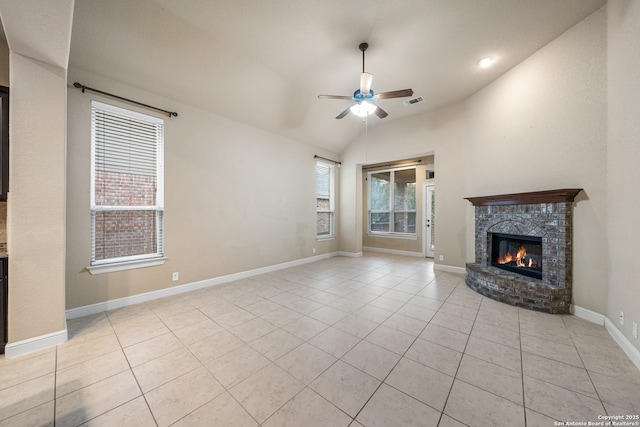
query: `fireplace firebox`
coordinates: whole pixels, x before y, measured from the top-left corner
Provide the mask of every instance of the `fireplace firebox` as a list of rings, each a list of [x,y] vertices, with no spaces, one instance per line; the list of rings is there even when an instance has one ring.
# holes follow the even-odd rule
[[[495,233],[491,233],[491,265],[498,268],[538,279],[542,279],[542,238],[540,237]]]

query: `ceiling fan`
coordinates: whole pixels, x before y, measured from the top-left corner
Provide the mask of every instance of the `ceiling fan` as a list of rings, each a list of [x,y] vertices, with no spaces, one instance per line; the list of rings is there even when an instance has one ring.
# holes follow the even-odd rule
[[[327,95],[319,95],[318,98],[323,99],[342,99],[355,101],[355,103],[336,116],[336,119],[341,119],[351,112],[360,117],[366,117],[374,112],[381,120],[389,115],[387,112],[377,105],[377,101],[381,99],[408,97],[413,95],[413,89],[407,89],[378,93],[377,95],[371,88],[373,75],[369,73],[365,72],[365,52],[368,47],[368,43],[361,43],[358,48],[362,53],[362,72],[360,78],[360,88],[354,92],[353,96]]]

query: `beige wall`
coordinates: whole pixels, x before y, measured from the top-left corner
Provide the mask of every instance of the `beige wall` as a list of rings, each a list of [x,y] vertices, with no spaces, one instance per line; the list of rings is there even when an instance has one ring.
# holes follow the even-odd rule
[[[16,54],[11,52],[10,157],[10,182],[8,208],[9,290],[9,343],[15,342],[65,329],[64,281],[65,267],[65,149],[66,121],[66,70]]]
[[[606,156],[606,11],[602,8],[505,74],[466,102],[466,196],[478,196],[566,188],[584,188],[574,205],[574,257],[573,298],[576,305],[601,313],[605,313],[607,296],[606,283],[606,170],[603,166]],[[467,259],[474,259],[471,251]]]
[[[337,160],[337,154],[317,148],[243,124],[118,83],[78,69],[70,69],[69,82],[79,81],[86,85],[179,112],[178,118],[165,118],[165,253],[168,258],[165,265],[91,276],[85,269],[90,261],[89,185],[90,151],[90,103],[92,99],[137,110],[133,107],[69,87],[68,164],[67,301],[68,309],[295,260],[315,255],[326,254],[338,250],[337,239],[316,242],[315,183],[315,154]],[[180,273],[180,280],[172,283],[171,274],[176,271]],[[151,114],[147,109],[138,111]]]
[[[391,121],[382,125],[369,127],[366,135],[354,141],[343,153],[344,169],[352,170],[355,181],[344,179],[341,183],[343,228],[349,227],[342,234],[341,249],[348,252],[360,252],[364,238],[366,207],[363,203],[363,195],[362,174],[357,172],[358,165],[369,164],[433,155],[435,170],[435,186],[437,195],[436,218],[448,218],[438,222],[436,242],[436,261],[439,255],[444,255],[444,261],[437,263],[464,268],[465,258],[465,234],[464,165],[464,110],[462,104],[453,106],[417,116]],[[376,246],[391,249],[398,249],[388,243],[391,239],[385,239],[386,243]]]
[[[363,213],[362,224],[363,246],[367,247],[388,249],[422,254],[423,250],[424,219],[423,201],[424,184],[435,184],[435,179],[426,179],[426,170],[434,170],[434,156],[428,156],[420,159],[420,164],[416,165],[416,228],[417,238],[391,238],[382,236],[368,235],[368,182],[366,181],[368,173],[377,170],[382,170],[391,168],[393,167],[384,167],[364,170],[362,176],[363,184],[362,199]],[[402,161],[397,163],[402,165]]]
[[[618,329],[640,350],[640,341],[632,336],[632,322],[640,323],[640,283],[637,264],[637,240],[640,235],[640,192],[638,188],[640,181],[640,81],[638,77],[640,62],[640,2],[634,1],[610,0],[607,7],[608,17],[608,133],[607,167],[608,175],[607,190],[608,222],[607,233],[608,243],[607,250],[603,255],[611,263],[607,281],[609,285],[608,302],[606,309],[607,316]],[[620,311],[625,313],[625,325],[619,325],[618,316]]]
[[[10,83],[9,78],[9,48],[7,44],[6,39],[3,34],[0,37],[0,85],[8,87]]]

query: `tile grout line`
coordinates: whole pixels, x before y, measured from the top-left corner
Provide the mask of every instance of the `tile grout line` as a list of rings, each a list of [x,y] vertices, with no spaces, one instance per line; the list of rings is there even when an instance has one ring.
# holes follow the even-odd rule
[[[57,419],[56,415],[57,403],[57,378],[58,370],[57,366],[58,356],[58,346],[57,344],[55,349],[54,368],[54,385],[53,408],[53,427],[55,427]]]
[[[324,324],[328,327],[324,329],[311,337],[307,340],[303,340],[303,343],[281,356],[279,359],[294,351],[304,344],[308,344],[317,349],[333,356],[336,360],[333,362],[325,369],[316,376],[311,382],[315,381],[318,378],[326,372],[339,361],[341,361],[346,364],[348,363],[343,361],[342,361],[341,357],[337,358],[331,354],[309,342],[312,339],[316,336],[328,329],[334,327],[335,321],[334,324],[328,324],[319,320],[318,320],[311,317],[309,318],[312,319]],[[355,422],[355,417],[352,417],[340,408],[336,406],[333,402],[331,402],[328,400],[323,396],[314,390],[307,384],[301,382],[301,381],[294,377],[297,380],[303,384],[303,388],[297,393],[292,397],[281,405],[277,410],[266,419],[263,423],[259,423],[260,427],[261,426],[278,412],[296,397],[300,394],[306,389],[308,389],[333,406],[343,413],[347,415],[351,420],[352,421],[348,424],[350,425],[354,423],[352,422]],[[343,311],[338,309],[337,309],[328,305],[331,303],[327,303],[322,305],[322,307],[329,307],[339,311]],[[361,338],[360,337],[360,341],[356,344],[349,350],[348,349],[347,353],[353,348],[361,343],[365,339]],[[279,365],[276,364],[274,360],[270,362],[281,369]],[[348,294],[347,295],[343,295],[338,297],[338,299],[342,298],[346,298]],[[301,316],[305,317],[308,317],[308,313]],[[295,321],[296,320],[293,321],[288,323],[284,325],[283,326],[285,326]],[[354,313],[346,313],[347,315],[348,316]],[[282,326],[279,326],[278,325],[278,329],[282,329]],[[291,375],[287,371],[283,369],[287,374]],[[370,375],[365,372],[361,371],[367,375]],[[310,298],[303,297],[302,298],[308,299]],[[303,286],[308,286],[306,285],[300,284]],[[334,285],[338,287],[339,284]],[[354,369],[358,369],[359,370],[358,368],[353,367]],[[321,290],[325,292],[327,291],[325,290]],[[340,329],[336,328],[336,329],[341,331]],[[287,331],[283,329],[286,333]],[[347,333],[348,332],[342,331],[343,332]],[[286,307],[290,309],[292,308]],[[351,291],[349,294],[352,293]],[[363,306],[366,305],[365,303]],[[351,279],[346,279],[349,280]],[[284,291],[287,292],[289,291]],[[320,292],[322,291],[317,291]],[[339,319],[338,322],[340,321]]]
[[[575,343],[574,339],[571,333],[567,329],[567,332],[582,364],[583,364],[585,372],[586,372],[590,382],[593,387],[597,397],[603,409],[607,415],[612,415],[614,414],[609,414],[603,400],[602,399],[588,369],[587,368],[582,357],[582,355]],[[563,324],[566,330],[567,326],[563,318],[562,317]]]
[[[387,381],[386,380],[393,371],[404,357],[409,350],[415,343],[419,338],[426,328],[431,322],[434,316],[435,317],[449,297],[458,286],[456,285],[442,303],[440,307],[436,311],[432,317],[425,325],[400,357],[398,360],[380,383],[376,389],[366,401],[353,419],[355,420],[358,415],[359,415],[379,389],[384,384],[413,399],[441,413],[438,420],[438,424],[440,423],[448,398],[445,401],[442,411],[436,409],[414,397],[384,382]],[[429,286],[437,277],[437,276],[426,284],[423,289]],[[398,310],[408,304],[408,302],[402,305]],[[450,392],[453,385],[453,380],[452,385],[449,391]],[[394,313],[397,313],[397,309]],[[453,377],[455,382],[455,375],[454,377]],[[439,370],[436,371],[440,372]],[[456,372],[457,375],[457,369]]]
[[[191,411],[180,418],[173,423],[175,423],[187,417],[199,409],[210,403],[212,401],[220,396],[224,393],[227,393],[233,400],[237,402],[244,411],[259,425],[261,424],[254,418],[252,414],[248,412],[240,402],[229,391],[215,376],[204,364],[182,340],[176,335],[172,329],[167,326],[170,332],[174,337],[181,345],[187,351],[197,360],[201,367],[205,369],[222,388],[223,388],[224,392],[217,395]],[[200,308],[194,306],[187,301],[187,303],[217,325],[223,328],[223,331],[217,332],[216,334],[224,331],[228,332],[233,335],[228,329],[221,325],[216,322],[206,314],[200,310]],[[178,378],[191,372],[199,368],[193,368],[195,369],[176,377]],[[155,415],[153,415],[153,412],[147,402],[149,409],[153,416],[155,422]],[[202,340],[206,339],[208,337],[205,337],[200,340],[195,341],[193,344]],[[234,351],[233,350],[220,356],[221,357]],[[225,301],[230,302],[226,298]],[[241,308],[237,304],[236,307]],[[160,319],[164,324],[164,322],[160,317]],[[158,425],[157,420],[155,425]],[[145,403],[146,401],[146,394],[145,396]],[[230,303],[234,305],[236,304]]]
[[[597,399],[592,396],[580,391],[569,388],[564,385],[557,384],[534,376],[528,375],[530,377],[534,379],[570,392],[575,394],[595,400],[599,400],[605,410],[604,405],[605,401],[602,401],[590,375],[590,371],[586,367],[578,350],[574,343],[573,346],[552,340],[546,340],[547,341],[551,341],[556,344],[560,344],[569,347],[574,348],[583,365],[583,368],[559,360],[522,350],[521,352],[521,356],[525,353],[548,360],[553,362],[560,363],[572,368],[584,370],[587,374],[591,383],[594,387],[596,393]],[[540,413],[545,416],[551,418],[550,416],[539,411],[534,410],[530,408],[525,408],[535,412]],[[573,341],[571,334],[569,334],[570,339]],[[524,380],[524,370],[523,372],[523,382]],[[524,334],[528,336],[532,336],[528,334]],[[544,338],[539,338],[540,339],[545,340]],[[533,336],[534,338],[538,338],[538,337]]]
[[[341,358],[337,358],[331,354],[309,342],[312,339],[329,328],[334,327],[333,324],[328,324],[317,319],[310,317],[309,318],[317,321],[328,326],[324,329],[311,337],[307,340],[303,340],[303,343],[297,346],[278,358],[279,359],[294,351],[300,347],[304,344],[308,344],[317,349],[333,356],[336,360],[333,362],[325,369],[316,376],[311,382],[313,382],[327,371],[339,361],[341,361]],[[355,421],[355,417],[352,417],[334,404],[328,400],[323,396],[314,390],[307,384],[304,383],[297,378],[293,377],[302,384],[303,384],[303,388],[297,393],[285,402],[268,417],[264,422],[258,424],[261,426],[278,412],[296,397],[300,394],[306,389],[308,389],[333,406],[343,413],[347,415],[351,420],[350,425]],[[297,319],[280,326],[275,325],[286,332],[289,332],[281,328],[297,320]],[[275,360],[270,362],[290,375],[292,375],[275,363]],[[330,302],[322,305],[322,307],[329,307],[339,311],[343,311],[329,306]],[[338,297],[338,299],[347,297],[344,295]],[[326,290],[320,290],[317,292],[326,292]],[[360,338],[360,341],[354,347],[364,340]],[[308,313],[301,316],[308,317]],[[308,299],[310,298],[303,297],[302,298]],[[340,285],[337,284],[331,287]],[[347,316],[351,314],[348,312]],[[301,286],[307,286],[306,284]],[[286,307],[290,309],[292,308]],[[341,329],[335,328],[339,330]]]
[[[105,311],[105,314],[114,333],[114,334],[127,363],[130,372],[133,377],[144,400],[148,410],[156,426],[158,426],[158,422],[147,400],[145,393],[143,392],[137,377],[134,372],[130,362],[122,346],[120,339],[117,334],[114,327],[111,319],[109,315]],[[125,402],[121,406],[129,402]],[[135,398],[129,401],[134,400]],[[116,408],[112,408],[112,410]]]
[[[111,321],[106,312],[102,312],[109,322],[109,325],[117,340],[118,341],[119,349],[98,356],[92,357],[82,362],[80,362],[65,368],[61,370],[71,369],[76,366],[118,351],[122,352],[129,367],[129,370],[137,383],[137,379],[133,373],[123,348],[112,325]],[[55,355],[56,353],[56,364],[54,374],[55,381],[54,382],[54,427],[57,420],[56,419],[55,409],[57,408],[57,379],[58,369],[57,364],[58,350],[58,346],[56,346]],[[122,372],[115,373],[95,382],[84,386],[70,392],[60,397],[61,398],[73,393],[91,386],[125,372],[126,371],[120,371]],[[109,412],[126,404],[137,398],[136,397],[126,402],[124,402],[104,412],[82,422],[85,423]],[[141,394],[143,394],[138,384]],[[90,343],[91,340],[85,341]],[[100,337],[95,338],[96,339],[100,339]]]
[[[462,360],[465,354],[468,343],[471,337],[471,334],[480,310],[484,297],[481,297],[480,303],[478,306],[475,317],[473,322],[474,322],[469,332],[465,346],[462,352],[462,355],[454,376],[453,375],[453,380],[442,409],[439,421],[439,424],[442,420],[442,417],[446,414],[444,412],[452,391]],[[447,297],[445,300],[445,303],[447,301],[453,292],[461,284],[458,284]],[[466,425],[466,424],[458,420],[447,414],[447,416],[461,423]]]
[[[286,405],[302,392],[306,388],[310,388],[305,384],[300,381],[296,378],[294,377],[296,380],[300,382],[303,386],[303,388],[297,393],[285,402],[273,413],[266,419],[261,423],[250,413],[248,412],[241,402],[239,402],[236,398],[229,390],[237,385],[241,383],[256,373],[260,371],[266,367],[266,366],[260,369],[248,377],[243,379],[232,385],[229,389],[225,386],[221,384],[221,385],[227,394],[238,403],[243,410],[259,425],[261,425],[278,412],[280,409]],[[244,342],[240,337],[238,337],[232,332],[224,326],[220,325],[223,329],[242,341],[243,341],[243,344],[248,346],[254,350],[255,351],[257,351],[250,346],[248,342]],[[304,344],[308,342],[309,341],[302,340],[302,343],[289,351],[280,357],[283,357],[291,352],[296,350],[298,348]],[[267,298],[260,297],[264,300],[268,300],[280,306],[281,307],[289,309],[298,312],[296,311],[291,308],[280,304]],[[272,325],[276,327],[277,328],[273,330],[281,330],[285,332],[290,333],[281,327],[287,324],[291,323],[296,320],[292,320],[294,321],[289,322],[284,325],[280,326],[274,324]],[[283,369],[275,363],[276,362],[269,359],[269,365],[273,365],[280,369]],[[323,373],[336,363],[339,359],[336,359],[330,366],[317,376],[323,375],[321,374]],[[222,297],[226,301],[237,306],[239,309],[243,309],[243,308],[232,302]],[[288,293],[292,295],[299,296],[291,292],[284,290],[283,291],[280,295],[284,293]],[[203,366],[215,379],[215,376],[207,367],[203,365]],[[209,316],[204,313],[201,314],[203,314],[208,318],[215,323],[215,320],[211,319]],[[254,317],[258,318],[266,322],[272,324],[259,316]],[[196,409],[183,417],[180,419],[184,418],[199,408],[196,408]],[[296,283],[299,286],[303,286],[308,287],[307,285]],[[200,361],[195,354],[192,353],[197,360]],[[251,341],[254,341],[261,338],[262,337],[259,337],[254,340]],[[268,335],[272,331],[262,336],[264,336]],[[207,401],[205,405],[209,403],[211,401]],[[283,289],[275,287],[277,288],[276,289],[282,290]],[[265,357],[264,355],[259,352],[263,357]],[[307,299],[309,298],[301,297],[299,298],[303,298]],[[306,314],[302,314],[302,316],[306,316]],[[329,328],[333,325],[328,325]],[[318,396],[322,397],[323,399],[325,398],[320,395]],[[327,305],[328,304],[324,304],[323,307]],[[176,338],[181,342],[177,336]],[[187,351],[188,349],[191,353],[191,350],[187,348]],[[338,409],[342,411],[343,412],[341,409],[336,407]],[[243,322],[240,324],[245,323],[247,322]],[[238,326],[237,324],[233,327]],[[232,351],[228,353],[225,354],[228,354],[232,352]],[[287,371],[287,374],[292,375],[288,373]],[[328,403],[330,403],[334,406],[331,402]],[[292,282],[290,283],[294,283],[296,282]],[[199,310],[197,307],[195,308]],[[313,344],[308,343],[311,345]],[[201,407],[204,406],[203,404]],[[325,322],[320,322],[323,323]]]
[[[348,353],[354,348],[364,341],[365,341],[366,337],[367,336],[374,332],[379,326],[383,325],[384,321],[383,323],[374,322],[379,324],[378,325],[373,331],[372,331],[365,336],[365,338],[361,338],[356,336],[353,337],[359,338],[359,340],[357,344],[356,344],[348,350],[345,354],[338,358],[328,367],[315,377],[313,381],[314,381],[327,371],[339,361],[340,361],[357,370],[368,376],[369,376],[377,380],[379,380],[366,372],[362,371],[361,369],[354,366],[343,360],[342,361],[342,357]],[[356,421],[356,418],[359,414],[364,408],[369,401],[378,390],[384,382],[384,379],[386,379],[391,372],[397,365],[404,355],[401,355],[400,357],[394,366],[385,377],[380,383],[376,389],[362,406],[355,416],[352,417],[348,414],[346,415],[350,417],[351,417],[352,420],[351,424]],[[307,385],[305,385],[305,388],[308,388],[320,396],[324,399],[324,396],[321,395]],[[313,347],[318,349],[322,351],[326,351],[322,349],[307,341],[306,341],[308,344],[313,346]],[[418,334],[410,346],[405,350],[405,354],[418,337],[420,335]],[[434,278],[425,285],[425,287],[429,285],[435,278]],[[355,315],[357,318],[358,316],[353,313],[347,313],[347,315]],[[425,329],[428,323],[428,321],[423,328],[420,333]],[[408,303],[403,303],[403,304],[398,310],[407,304]],[[396,311],[392,312],[393,313],[392,315],[397,313],[397,309]],[[346,298],[347,296],[345,295],[340,298]],[[362,306],[364,307],[366,305],[370,303],[366,303]],[[328,325],[328,327],[335,327],[332,325]],[[382,295],[379,295],[375,297],[377,298],[381,296]],[[328,402],[330,403],[334,406],[335,406],[332,402]],[[342,331],[350,335],[348,332]],[[340,410],[343,412],[344,412],[342,409],[338,408]],[[315,335],[317,335],[321,333],[320,331],[319,333]],[[278,409],[278,410],[282,408],[282,406]],[[363,318],[363,319],[368,320],[370,319],[367,319]],[[371,343],[371,344],[376,345],[376,344]],[[341,331],[340,329],[336,328],[337,329]],[[388,289],[392,289],[394,288],[390,288]],[[384,320],[386,321],[388,318]],[[334,324],[337,323],[336,321]],[[369,285],[364,285],[367,286]]]
[[[353,366],[345,361],[342,360],[342,357],[348,353],[366,339],[355,336],[353,336],[359,339],[358,343],[357,343],[346,352],[345,354],[338,358],[309,342],[313,337],[309,338],[310,339],[304,342],[307,343],[317,349],[333,356],[336,360],[330,365],[315,377],[311,382],[315,381],[318,378],[326,372],[332,367],[339,361],[344,363],[353,368],[358,370],[366,375],[370,376],[377,380],[377,378],[373,377],[369,374],[363,371],[358,368]],[[312,389],[309,385],[305,384],[304,388],[308,388],[325,400],[334,406],[339,410],[347,415],[352,421],[348,424],[350,425],[354,423],[355,419],[359,413],[361,411],[378,389],[382,383],[381,383],[372,394],[367,401],[363,405],[362,407],[354,417],[352,417],[334,404],[326,399],[319,393]],[[345,318],[343,318],[332,324],[327,324],[323,322],[318,320],[319,322],[323,323],[328,326],[328,327],[314,336],[315,337],[329,328],[334,328],[342,332],[353,335],[347,332],[335,327],[334,324]],[[292,398],[279,408],[276,412],[277,412],[289,402],[294,398]],[[346,295],[340,296],[340,298],[347,298],[347,295],[351,294],[352,292]],[[358,316],[354,314],[355,313],[345,313],[348,315],[344,317],[352,315]],[[379,323],[377,327],[374,330],[378,328],[383,323]],[[343,311],[332,307],[330,307],[339,311]],[[367,305],[368,303],[364,303],[363,307]],[[366,287],[371,284],[365,284]],[[372,330],[367,336],[373,332]],[[380,296],[376,296],[377,299]],[[325,306],[329,306],[327,303]],[[303,391],[301,391],[297,394],[299,394]],[[361,306],[358,310],[362,308]],[[369,320],[368,318],[364,320]],[[294,351],[294,349],[290,351]],[[355,292],[356,290],[352,291]],[[340,284],[336,285],[337,286]],[[357,301],[360,302],[362,301]],[[316,320],[318,319],[313,319]]]
[[[210,370],[205,365],[193,352],[186,344],[182,342],[178,336],[176,336],[173,330],[167,326],[163,319],[158,316],[163,323],[168,328],[170,332],[183,347],[197,360],[201,367],[202,367],[213,377],[215,381],[219,383],[222,388],[223,388],[224,392],[219,394],[201,405],[182,417],[178,420],[176,422],[183,419],[187,417],[199,409],[208,404],[212,401],[220,396],[224,393],[227,393],[232,399],[236,401],[245,412],[259,425],[261,425],[255,417],[248,411],[244,407],[229,390],[242,382],[254,374],[252,374],[248,377],[234,384],[228,388],[220,382]],[[229,329],[222,325],[218,324],[215,320],[210,317],[199,308],[194,306],[187,301],[187,304],[191,305],[195,309],[201,313],[211,321],[222,328],[224,329],[216,333],[215,335],[222,332],[227,332],[243,342],[244,345],[250,345],[234,334]],[[244,309],[236,304],[223,297],[221,297],[224,301],[234,305],[237,309]],[[223,357],[228,354],[229,354],[236,350],[232,350],[220,356],[216,359]],[[200,340],[194,341],[194,343],[198,342],[207,338],[206,336]],[[189,373],[194,371],[193,370],[186,373],[179,376],[178,378]],[[268,359],[270,364],[275,365],[275,363]],[[260,318],[262,317],[256,316],[255,318]],[[239,324],[246,323],[247,322],[243,322]],[[225,314],[224,312],[219,315]],[[232,327],[238,326],[237,324]],[[260,370],[264,369],[263,366]],[[286,290],[282,293],[287,292]],[[199,368],[194,368],[194,370],[197,369]],[[262,298],[265,300],[267,298]],[[188,325],[184,327],[189,327]],[[149,407],[149,408],[151,412],[151,408]],[[270,365],[267,365],[264,367],[268,366]],[[258,372],[260,371],[256,371],[256,373]],[[146,395],[145,400],[146,402]],[[279,329],[279,327],[276,328]],[[234,310],[229,310],[232,311]],[[254,319],[249,319],[252,320]],[[271,322],[266,322],[269,323]],[[278,325],[273,325],[276,326]],[[155,420],[155,415],[154,418]]]
[[[242,409],[259,425],[263,424],[259,422],[258,421],[250,412],[249,413],[246,409],[236,398],[229,390],[237,385],[241,383],[248,378],[254,374],[252,374],[248,377],[234,384],[229,388],[219,382],[215,376],[204,364],[191,350],[188,346],[187,346],[176,336],[175,336],[174,331],[169,328],[170,331],[181,344],[196,358],[202,367],[204,367],[221,386],[224,390],[224,393],[227,393],[231,398],[235,400]],[[200,308],[196,307],[189,303],[193,307],[200,312],[210,320],[212,321],[223,328],[223,331],[219,331],[222,332],[224,331],[229,333],[238,339],[243,342],[243,344],[248,346],[254,350],[249,344],[250,343],[246,342],[229,330],[232,328],[228,328],[222,325],[220,325],[213,319],[205,313],[200,310]],[[217,396],[206,402],[202,405],[180,418],[181,419],[183,419],[210,402],[221,395],[222,393]],[[224,300],[237,307],[236,309],[241,309],[248,312],[247,310],[244,310],[244,308],[223,297],[220,297]],[[264,300],[268,300],[282,307],[289,308],[269,299],[259,296]],[[281,406],[278,410],[283,406],[287,404],[291,399],[299,394],[306,386],[307,385],[304,386],[302,390],[295,395]],[[257,318],[271,324],[271,323],[267,321],[261,317],[249,312],[251,314],[255,316],[254,318]],[[293,295],[296,295],[292,293],[277,287],[275,288],[284,291],[278,295],[285,293],[289,293]],[[269,365],[273,365],[279,368],[279,366],[275,364],[275,362],[271,360],[269,360]],[[281,327],[277,325],[273,325],[277,327],[273,331],[280,329],[281,329]],[[238,325],[234,325],[233,327],[238,326],[241,324],[248,322],[246,321],[242,322]],[[303,344],[299,344],[301,345],[294,347],[296,348],[289,350],[292,351],[294,350]],[[230,353],[234,351],[233,350],[231,351],[225,354],[225,355]],[[264,367],[257,371],[256,372],[256,373],[263,369],[264,369]],[[219,356],[223,358],[224,355]],[[273,414],[272,414],[268,417],[270,418]],[[264,335],[262,336],[268,335],[268,333]],[[259,337],[255,339],[258,339],[262,337]],[[195,342],[199,342],[201,340],[199,340]],[[303,286],[307,286],[305,285],[300,285]],[[303,341],[303,343],[305,342],[307,341]],[[277,410],[273,413],[277,412]],[[223,314],[225,313],[220,313]],[[254,319],[249,319],[252,320]],[[207,337],[203,338],[204,339]],[[287,354],[289,353],[288,351]]]
[[[522,330],[520,318],[520,308],[518,308],[518,328],[520,348],[521,370],[522,397],[523,411],[525,427],[527,427],[527,417],[525,392],[524,377],[525,377],[524,370],[524,360],[522,346]]]

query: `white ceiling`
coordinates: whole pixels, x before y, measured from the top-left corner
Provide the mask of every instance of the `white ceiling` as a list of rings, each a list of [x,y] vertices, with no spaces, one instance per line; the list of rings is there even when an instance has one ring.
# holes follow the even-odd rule
[[[75,2],[70,61],[71,65],[267,130],[334,151],[340,152],[363,128],[361,121],[351,115],[339,121],[333,118],[350,104],[343,100],[318,100],[317,94],[351,95],[358,87],[362,60],[358,45],[364,41],[369,43],[365,68],[374,75],[373,88],[376,93],[412,87],[415,96],[424,96],[425,102],[406,107],[401,99],[380,100],[380,105],[390,114],[386,119],[370,118],[369,125],[381,125],[392,120],[427,111],[467,98],[603,5],[605,0],[217,0],[95,0]],[[489,54],[498,60],[491,69],[483,70],[477,66],[478,59]]]

